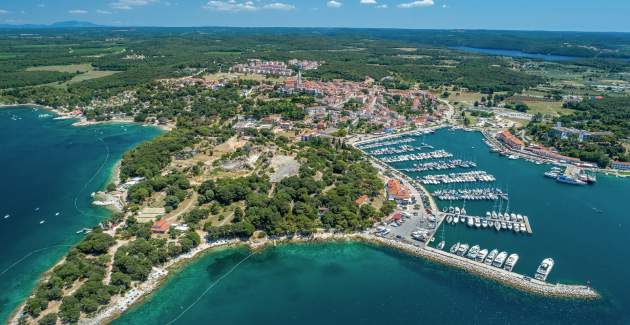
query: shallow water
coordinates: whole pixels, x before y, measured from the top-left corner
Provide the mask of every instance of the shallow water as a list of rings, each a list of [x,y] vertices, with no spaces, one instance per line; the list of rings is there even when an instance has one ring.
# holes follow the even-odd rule
[[[128,124],[107,124],[84,127],[72,127],[72,120],[55,120],[47,110],[21,107],[0,109],[0,210],[0,241],[3,252],[0,258],[0,319],[6,319],[31,291],[41,273],[53,265],[68,249],[68,245],[75,243],[82,237],[75,232],[85,227],[93,227],[109,213],[104,209],[92,207],[90,194],[104,187],[109,179],[113,167],[125,151],[142,141],[152,138],[160,133],[159,129]]]

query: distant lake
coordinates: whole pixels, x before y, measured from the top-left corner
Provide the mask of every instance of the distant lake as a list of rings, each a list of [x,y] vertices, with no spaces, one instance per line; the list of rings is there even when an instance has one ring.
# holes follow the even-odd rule
[[[528,53],[516,50],[494,49],[482,48],[478,48],[462,46],[449,47],[449,48],[462,51],[497,56],[505,56],[517,58],[526,58],[543,60],[548,61],[568,61],[572,60],[581,59],[579,57],[545,54],[540,54]]]

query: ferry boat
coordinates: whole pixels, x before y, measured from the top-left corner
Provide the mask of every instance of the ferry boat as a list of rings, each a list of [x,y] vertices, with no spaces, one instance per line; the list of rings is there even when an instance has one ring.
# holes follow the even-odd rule
[[[476,260],[476,261],[481,262],[483,262],[486,258],[488,254],[488,250],[486,249],[482,249],[482,251],[481,249],[477,255]]]
[[[460,243],[458,242],[452,246],[449,251],[453,254],[457,253],[460,245]]]
[[[462,256],[464,256],[468,250],[469,249],[469,245],[467,244],[461,244],[459,247],[458,252],[457,250],[457,255]]]
[[[478,254],[480,250],[480,246],[478,245],[476,245],[471,248],[470,249],[467,254],[466,257],[470,258],[470,259],[474,260],[476,259]]]
[[[499,253],[492,263],[492,266],[499,268],[501,268],[503,265],[508,255],[507,252],[503,251]]]
[[[554,260],[551,258],[545,258],[539,266],[534,277],[538,280],[542,281],[546,281],[546,280],[554,265]]]
[[[519,259],[519,255],[515,253],[514,253],[510,255],[509,256],[506,261],[504,267],[504,269],[511,272],[518,261]]]
[[[491,265],[494,260],[498,254],[500,252],[496,249],[493,249],[487,256],[485,260],[484,259],[484,264]]]

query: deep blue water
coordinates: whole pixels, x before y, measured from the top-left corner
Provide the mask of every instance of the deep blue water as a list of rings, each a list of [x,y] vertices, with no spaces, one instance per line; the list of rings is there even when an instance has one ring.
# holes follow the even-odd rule
[[[494,49],[482,48],[478,48],[462,46],[449,47],[449,48],[462,51],[497,56],[505,56],[517,58],[525,58],[542,60],[549,61],[567,61],[579,59],[578,57],[557,55],[545,54],[528,53],[516,50]]]
[[[113,167],[125,151],[142,141],[152,138],[161,132],[156,128],[125,124],[107,124],[85,127],[72,127],[72,120],[54,120],[52,116],[43,117],[39,114],[50,114],[44,109],[21,108],[0,108],[0,240],[2,251],[0,258],[0,319],[5,319],[30,292],[41,273],[51,267],[68,249],[68,245],[75,243],[82,237],[75,232],[81,228],[94,226],[109,213],[104,209],[92,207],[90,194],[103,188],[108,181]]]
[[[627,203],[630,198],[630,181],[602,176],[595,186],[579,187],[560,184],[541,176],[548,166],[510,160],[489,152],[479,133],[442,130],[418,140],[452,152],[458,158],[475,160],[482,169],[494,174],[498,180],[497,185],[510,192],[510,210],[530,216],[534,232],[532,236],[471,229],[463,225],[446,227],[437,234],[450,244],[459,241],[519,253],[521,258],[514,271],[531,275],[544,257],[554,257],[556,265],[550,277],[549,282],[583,283],[587,281],[603,295],[602,301],[581,301],[538,297],[514,290],[457,270],[438,265],[385,248],[356,243],[285,245],[266,250],[247,259],[249,252],[243,249],[232,249],[206,255],[170,277],[162,288],[120,318],[115,324],[201,324],[488,324],[630,324],[630,279],[627,275],[630,264],[630,223]],[[493,207],[493,202],[476,202],[465,205],[470,213],[483,213]]]

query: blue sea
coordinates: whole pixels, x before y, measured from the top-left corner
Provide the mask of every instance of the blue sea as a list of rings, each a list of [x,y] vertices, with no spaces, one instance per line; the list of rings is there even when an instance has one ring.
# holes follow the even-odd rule
[[[0,240],[2,251],[0,258],[0,318],[5,320],[28,295],[41,275],[65,254],[72,244],[81,239],[82,235],[76,234],[77,230],[97,225],[109,213],[105,209],[92,207],[90,194],[101,189],[108,183],[112,169],[124,152],[143,141],[157,136],[161,131],[155,128],[132,124],[104,124],[80,127],[72,127],[73,120],[55,120],[53,114],[43,109],[28,107],[0,108]]]
[[[630,180],[600,175],[596,185],[580,187],[557,183],[542,176],[550,166],[533,164],[520,160],[510,160],[490,152],[479,133],[441,129],[433,135],[417,138],[415,145],[424,142],[453,153],[456,158],[476,161],[480,169],[497,176],[496,186],[508,191],[510,198],[510,211],[528,215],[532,224],[533,236],[448,225],[438,231],[437,237],[450,245],[459,241],[518,253],[521,257],[514,271],[531,276],[543,257],[553,257],[556,263],[548,282],[590,284],[603,295],[600,301],[586,301],[540,297],[518,291],[452,268],[439,265],[386,248],[359,243],[281,245],[252,255],[247,249],[229,249],[207,254],[172,274],[160,289],[118,319],[115,324],[415,324],[630,324],[630,279],[627,275],[630,268],[630,216],[627,203],[630,198]],[[467,202],[466,207],[469,213],[480,215],[496,207],[492,202]],[[463,206],[463,202],[439,202],[441,206],[456,205]],[[398,163],[397,168],[409,163]]]

